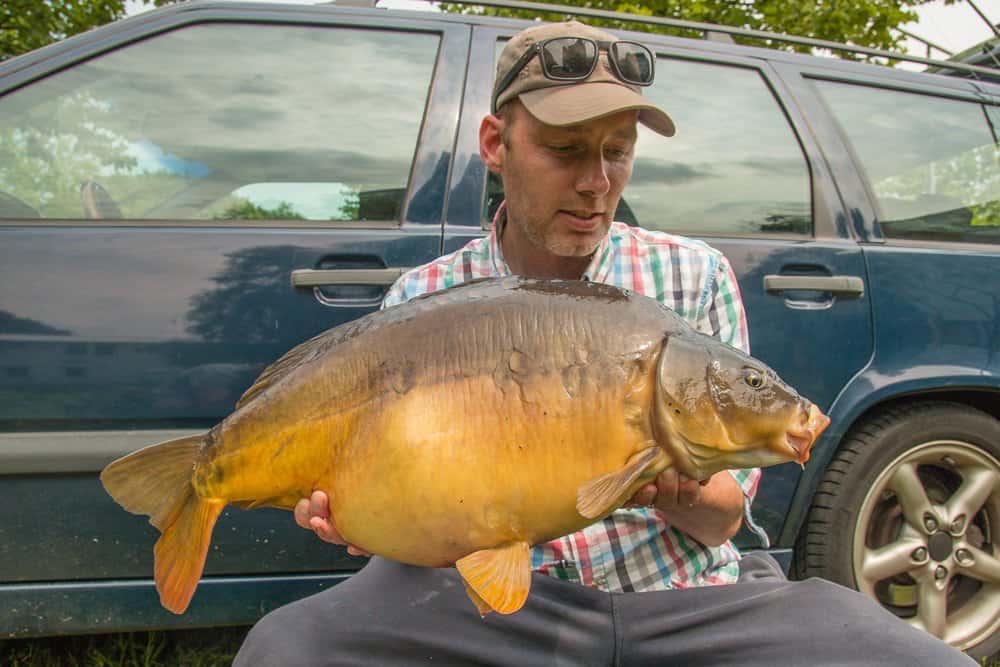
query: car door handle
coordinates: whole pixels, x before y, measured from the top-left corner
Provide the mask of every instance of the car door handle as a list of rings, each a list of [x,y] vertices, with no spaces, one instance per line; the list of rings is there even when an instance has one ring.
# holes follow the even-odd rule
[[[764,279],[764,290],[770,292],[781,292],[793,290],[802,290],[826,292],[846,297],[859,298],[864,294],[864,280],[857,276],[842,276],[776,275],[766,275]]]
[[[383,268],[381,269],[300,269],[291,271],[291,283],[293,287],[298,288],[344,285],[367,285],[390,286],[404,273],[410,268]]]

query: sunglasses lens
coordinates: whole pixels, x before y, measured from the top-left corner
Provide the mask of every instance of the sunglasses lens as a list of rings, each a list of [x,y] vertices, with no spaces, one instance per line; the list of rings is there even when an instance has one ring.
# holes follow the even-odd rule
[[[651,51],[639,44],[630,42],[619,41],[612,44],[611,49],[622,78],[628,82],[640,85],[649,85],[653,79],[653,64]]]
[[[591,72],[597,57],[597,47],[595,43],[589,40],[569,37],[553,39],[545,43],[541,51],[542,63],[547,75],[552,79],[563,80],[572,80],[584,78]]]

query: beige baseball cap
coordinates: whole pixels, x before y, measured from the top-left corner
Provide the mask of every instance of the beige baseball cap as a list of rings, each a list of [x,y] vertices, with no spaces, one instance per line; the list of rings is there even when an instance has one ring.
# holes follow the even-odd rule
[[[639,86],[628,84],[617,77],[608,60],[608,52],[600,50],[598,63],[589,77],[582,81],[558,81],[547,78],[543,72],[540,57],[534,57],[524,66],[509,85],[502,91],[494,90],[495,110],[517,96],[532,115],[545,124],[557,126],[573,125],[630,109],[639,111],[639,121],[655,132],[668,137],[675,134],[674,122],[666,113],[644,97]],[[495,85],[499,84],[507,73],[527,50],[540,41],[560,37],[576,37],[587,38],[600,42],[616,42],[619,38],[609,33],[577,21],[545,24],[523,30],[507,42],[499,58]]]

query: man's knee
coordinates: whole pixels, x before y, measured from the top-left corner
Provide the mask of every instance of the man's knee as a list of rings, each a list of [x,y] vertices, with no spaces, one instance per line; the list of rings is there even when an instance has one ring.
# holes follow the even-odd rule
[[[826,635],[826,643],[832,648],[839,647],[840,652],[859,656],[868,655],[880,664],[896,664],[937,666],[956,665],[975,665],[974,661],[966,655],[926,632],[915,628],[889,611],[865,594],[819,578],[813,578],[791,584],[790,588],[795,590],[793,606],[801,618],[812,617],[814,623],[822,617],[818,632]]]
[[[289,667],[315,665],[325,649],[323,644],[330,641],[337,627],[329,610],[332,604],[335,608],[337,594],[334,588],[283,606],[265,615],[249,631],[234,661],[234,667],[240,667],[280,665]]]

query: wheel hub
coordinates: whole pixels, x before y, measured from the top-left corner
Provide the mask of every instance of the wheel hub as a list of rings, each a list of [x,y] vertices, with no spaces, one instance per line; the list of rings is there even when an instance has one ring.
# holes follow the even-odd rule
[[[937,532],[930,536],[928,543],[928,550],[932,559],[938,562],[942,562],[951,556],[953,545],[953,541],[950,535],[943,532]]]
[[[1000,461],[973,445],[957,440],[930,440],[899,454],[873,481],[860,507],[854,538],[854,563],[857,587],[914,626],[929,632],[961,649],[978,645],[1000,631],[1000,570],[997,563],[1000,529]]]

